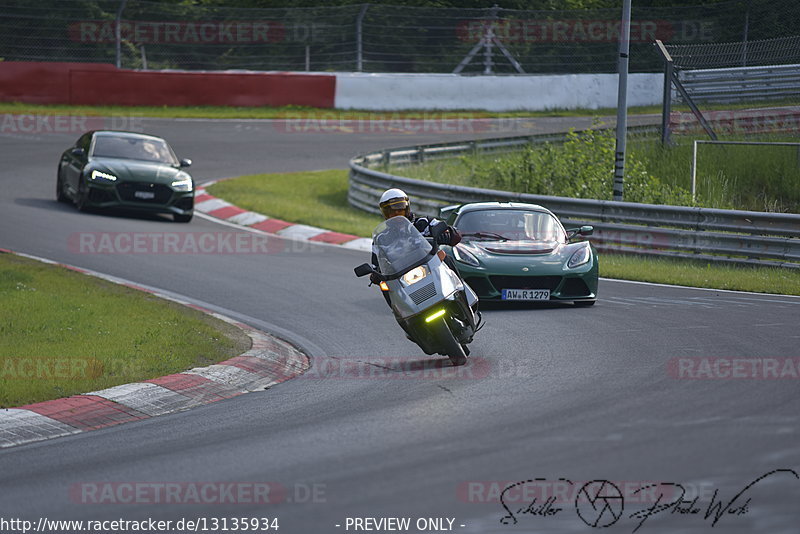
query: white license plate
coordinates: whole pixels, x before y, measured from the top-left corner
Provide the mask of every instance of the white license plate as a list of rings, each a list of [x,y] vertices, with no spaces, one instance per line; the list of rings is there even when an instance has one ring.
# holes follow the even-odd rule
[[[550,300],[550,290],[542,289],[502,289],[502,300]]]
[[[154,192],[146,191],[135,191],[134,193],[134,197],[137,198],[145,200],[155,199],[155,194]]]

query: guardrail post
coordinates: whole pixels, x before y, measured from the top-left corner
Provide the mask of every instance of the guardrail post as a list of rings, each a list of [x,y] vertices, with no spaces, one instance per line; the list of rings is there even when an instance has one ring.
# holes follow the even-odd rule
[[[417,148],[417,152],[416,157],[417,163],[424,163],[425,159],[425,147],[423,146],[418,146]]]
[[[382,156],[381,163],[384,170],[384,171],[388,171],[390,167],[391,161],[391,151],[389,150],[384,150]]]

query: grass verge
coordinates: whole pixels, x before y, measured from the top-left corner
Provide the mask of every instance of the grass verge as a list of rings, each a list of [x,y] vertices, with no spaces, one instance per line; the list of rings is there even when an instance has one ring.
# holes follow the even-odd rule
[[[14,102],[0,102],[0,113],[17,114],[45,115],[98,116],[134,116],[164,118],[253,119],[285,119],[306,118],[357,119],[428,118],[432,116],[444,118],[566,117],[599,115],[614,116],[616,112],[615,108],[598,109],[497,112],[466,110],[443,111],[437,110],[370,111],[366,110],[341,110],[295,106],[275,107],[192,106],[184,107],[160,106],[97,106],[45,105]],[[629,107],[629,114],[648,114],[661,112],[661,106]]]
[[[347,202],[348,170],[328,170],[310,172],[249,175],[216,183],[209,188],[209,192],[243,208],[295,223],[307,224],[367,238],[380,220],[377,215],[371,215],[351,207]],[[643,258],[616,254],[603,254],[600,260],[600,274],[604,277],[699,287],[768,293],[800,295],[800,274],[797,270],[766,267],[727,266],[687,260]]]
[[[11,407],[98,390],[117,385],[149,379],[225,360],[247,350],[251,344],[249,338],[237,328],[200,312],[146,293],[79,273],[10,254],[0,254],[0,407]]]

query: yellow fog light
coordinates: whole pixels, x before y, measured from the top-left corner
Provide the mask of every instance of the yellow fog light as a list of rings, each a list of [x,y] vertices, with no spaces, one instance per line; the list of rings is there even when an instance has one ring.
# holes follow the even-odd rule
[[[429,323],[442,316],[445,314],[445,311],[446,310],[442,309],[430,315],[425,319],[426,323]]]

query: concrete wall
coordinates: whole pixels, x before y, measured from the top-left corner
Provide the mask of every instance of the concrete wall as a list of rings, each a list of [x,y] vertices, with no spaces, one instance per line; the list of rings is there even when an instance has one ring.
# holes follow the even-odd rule
[[[339,109],[395,110],[400,109],[450,110],[455,109],[477,109],[494,111],[615,108],[617,104],[618,76],[614,74],[536,75],[528,76],[463,76],[448,74],[383,74],[337,73],[335,107]],[[662,100],[663,74],[635,73],[628,77],[628,106],[660,105]]]
[[[379,110],[384,111],[409,109],[432,110],[451,110],[456,109],[497,111],[612,108],[616,106],[618,77],[614,74],[539,75],[525,76],[463,76],[448,74],[283,73],[275,72],[217,71],[148,71],[117,69],[108,64],[38,62],[0,62],[0,100],[50,104],[189,106],[206,105],[269,106],[299,105],[325,108]],[[661,104],[663,75],[657,74],[630,74],[628,89],[628,106]]]
[[[119,69],[107,64],[42,62],[0,62],[0,100],[42,104],[161,106],[231,105],[236,106],[279,106],[294,105],[330,108],[334,105],[335,76],[298,73],[165,71],[146,71]]]

